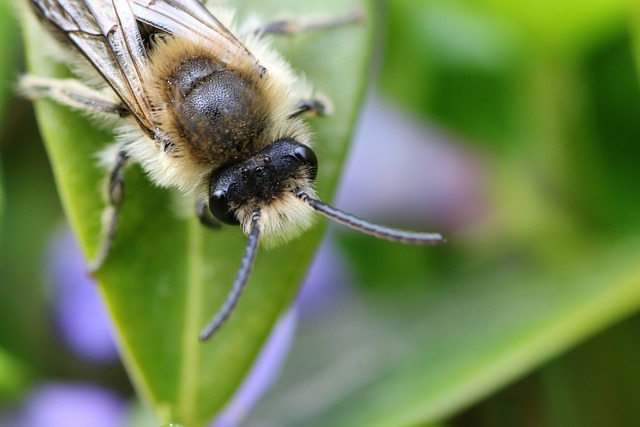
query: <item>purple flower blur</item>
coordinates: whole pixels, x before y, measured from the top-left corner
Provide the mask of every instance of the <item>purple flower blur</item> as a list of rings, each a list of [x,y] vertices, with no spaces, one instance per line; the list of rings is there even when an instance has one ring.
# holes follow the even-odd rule
[[[69,384],[52,383],[39,386],[30,394],[23,407],[17,423],[16,427],[121,427],[125,425],[126,413],[126,404],[120,397],[115,394],[97,386],[85,384]]]
[[[77,355],[96,363],[114,363],[118,358],[118,354],[111,335],[108,317],[100,300],[93,280],[88,276],[86,263],[75,238],[69,228],[65,227],[54,237],[48,252],[48,266],[53,287],[55,323],[64,341]]]
[[[438,229],[458,229],[473,223],[485,212],[484,183],[481,166],[476,156],[451,138],[428,127],[422,122],[401,111],[374,93],[369,95],[356,131],[352,148],[339,189],[336,206],[368,218],[388,218]]]
[[[240,424],[255,406],[263,395],[274,383],[284,363],[294,337],[297,317],[295,309],[291,309],[280,318],[254,364],[241,385],[236,391],[235,395],[211,425],[211,427],[232,427]]]

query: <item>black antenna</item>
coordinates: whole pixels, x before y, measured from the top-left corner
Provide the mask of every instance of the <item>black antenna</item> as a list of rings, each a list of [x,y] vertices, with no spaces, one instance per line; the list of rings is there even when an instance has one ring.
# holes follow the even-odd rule
[[[249,233],[247,242],[240,266],[231,289],[228,294],[224,303],[212,319],[201,332],[199,337],[202,342],[211,337],[226,321],[235,307],[243,290],[253,266],[254,261],[257,253],[260,239],[261,229],[260,219],[262,214],[258,208],[252,213],[252,225]]]
[[[326,217],[339,223],[356,230],[379,238],[401,243],[421,245],[434,245],[443,243],[446,241],[443,236],[437,233],[431,233],[415,232],[387,227],[371,223],[365,220],[331,206],[316,199],[301,191],[294,191],[297,197],[309,205],[315,210]]]

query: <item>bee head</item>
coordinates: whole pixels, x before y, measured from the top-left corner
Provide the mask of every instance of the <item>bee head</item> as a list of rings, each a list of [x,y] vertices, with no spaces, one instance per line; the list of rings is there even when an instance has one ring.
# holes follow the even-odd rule
[[[287,223],[294,222],[297,227],[306,228],[305,220],[300,224],[300,216],[311,217],[311,210],[304,204],[299,203],[294,191],[310,191],[317,174],[317,159],[315,153],[309,147],[290,138],[283,138],[277,140],[247,160],[226,167],[211,176],[209,183],[209,207],[215,218],[224,223],[235,225],[242,225],[247,233],[250,226],[252,213],[256,208],[262,211],[266,226],[273,230],[265,229],[265,235],[280,233],[287,233]]]
[[[232,287],[222,307],[201,333],[200,340],[206,340],[221,327],[233,310],[248,279],[263,235],[286,239],[310,225],[312,214],[316,212],[334,221],[375,237],[403,243],[430,245],[443,243],[444,239],[440,234],[407,231],[374,224],[324,203],[316,198],[312,185],[317,175],[317,158],[310,148],[290,138],[283,138],[276,141],[246,161],[229,166],[211,176],[209,184],[209,207],[214,216],[222,222],[241,225],[248,237],[242,261]]]

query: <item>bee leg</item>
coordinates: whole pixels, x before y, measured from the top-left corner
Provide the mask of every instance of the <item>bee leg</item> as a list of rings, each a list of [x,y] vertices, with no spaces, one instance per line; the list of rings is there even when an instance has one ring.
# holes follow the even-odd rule
[[[305,114],[303,115],[316,116],[314,115],[325,116],[330,115],[332,111],[332,106],[329,100],[326,100],[314,98],[309,99],[303,99],[299,101],[297,108],[294,112],[289,115],[289,119],[295,117]]]
[[[103,215],[103,237],[100,249],[95,257],[89,264],[89,269],[91,273],[96,272],[102,266],[110,251],[115,235],[119,218],[121,205],[124,198],[124,169],[128,161],[128,154],[123,150],[119,150],[114,165],[109,174],[107,189],[107,195],[108,205]]]
[[[307,32],[329,29],[357,23],[361,22],[364,17],[362,10],[356,9],[348,13],[341,15],[330,17],[299,20],[282,19],[269,22],[253,31],[253,34],[259,37],[262,37],[268,34],[292,36]]]
[[[79,110],[94,113],[109,115],[126,116],[129,112],[124,106],[103,93],[90,88],[75,79],[55,79],[26,75],[20,79],[18,86],[18,90],[25,96],[30,99],[35,99],[44,97],[52,99],[61,104]]]
[[[214,218],[209,209],[208,203],[202,198],[198,198],[196,201],[196,213],[202,225],[212,228],[221,228],[221,223]]]

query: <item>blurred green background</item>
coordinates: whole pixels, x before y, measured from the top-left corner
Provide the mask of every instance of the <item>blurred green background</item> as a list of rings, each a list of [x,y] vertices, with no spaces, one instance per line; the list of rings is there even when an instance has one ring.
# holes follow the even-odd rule
[[[427,227],[446,234],[450,242],[442,248],[402,248],[345,233],[338,233],[338,247],[358,285],[340,302],[300,326],[297,340],[281,378],[247,424],[301,425],[600,426],[640,426],[640,316],[640,96],[637,67],[640,7],[621,0],[475,0],[400,0],[378,3],[376,85],[380,98],[456,141],[456,147],[474,158],[480,170],[482,211],[460,223],[437,222]],[[50,328],[50,293],[42,270],[44,248],[63,220],[54,184],[28,102],[14,98],[11,85],[22,63],[19,37],[5,1],[0,3],[0,165],[0,408],[14,408],[34,384],[47,379],[81,379],[104,384],[128,395],[131,391],[121,366],[94,367],[73,357]]]

